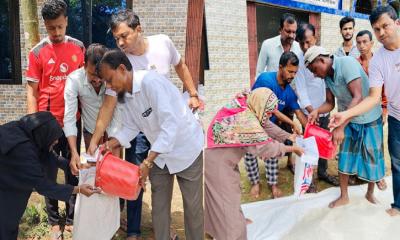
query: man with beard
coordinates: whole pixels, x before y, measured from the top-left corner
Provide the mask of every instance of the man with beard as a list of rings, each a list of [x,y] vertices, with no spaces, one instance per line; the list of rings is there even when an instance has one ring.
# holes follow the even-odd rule
[[[279,60],[282,54],[282,53],[291,51],[298,55],[301,53],[301,50],[298,43],[295,39],[297,27],[297,22],[294,15],[289,13],[282,14],[280,21],[280,27],[279,31],[280,33],[278,36],[265,40],[262,44],[258,59],[256,71],[256,79],[262,72],[266,71],[270,72],[277,71],[279,67]]]
[[[278,71],[279,67],[279,62],[281,57],[284,52],[292,51],[298,56],[300,56],[301,52],[298,42],[295,41],[297,26],[297,22],[294,15],[289,13],[286,13],[281,16],[280,23],[279,35],[275,37],[265,40],[262,44],[259,55],[257,64],[256,73],[256,79],[262,73],[266,71],[269,72],[274,72]],[[290,124],[285,124],[287,123],[282,121],[281,128],[290,133],[294,130],[299,134],[301,130],[294,126]],[[287,168],[294,174],[294,162],[292,158],[290,153],[287,154],[289,160],[287,163]],[[290,111],[282,113],[285,115],[293,122],[294,113]],[[292,86],[294,88],[294,82]]]
[[[78,106],[79,104],[82,114],[82,119],[84,142],[86,149],[88,148],[95,127],[97,116],[104,98],[106,87],[104,81],[97,75],[96,67],[107,50],[105,46],[96,43],[89,45],[85,54],[85,65],[77,70],[68,75],[64,93],[65,104],[64,123],[64,133],[67,138],[71,152],[71,157],[70,166],[73,174],[77,175],[81,164],[79,152],[76,146],[78,130],[76,126],[76,115],[78,111]],[[112,138],[118,129],[119,116],[118,112],[115,112],[111,123],[107,130],[107,136]],[[119,156],[120,149],[116,149],[113,154]]]
[[[83,43],[75,39],[65,35],[68,23],[67,10],[67,4],[61,0],[49,0],[44,2],[41,12],[48,36],[30,50],[29,56],[28,67],[26,72],[27,86],[27,107],[28,113],[33,113],[39,111],[47,111],[51,112],[61,126],[63,126],[64,110],[64,90],[66,81],[68,74],[83,66],[84,62],[84,53],[85,49]],[[57,200],[46,197],[46,207],[49,223],[52,227],[52,235],[51,239],[57,239],[61,236],[59,208]],[[70,199],[66,204],[66,223],[65,230],[72,232],[73,217],[75,200],[76,196],[72,195]],[[54,149],[64,157],[69,158],[69,152],[67,140],[63,135]],[[79,184],[77,178],[73,175],[68,167],[65,171],[65,179],[66,183],[73,185]],[[57,177],[58,170],[56,168],[49,174],[49,178],[55,181]],[[80,132],[79,130],[76,149],[80,150]],[[78,129],[80,129],[80,118],[78,120]]]
[[[131,10],[122,10],[111,16],[110,28],[118,46],[126,55],[132,65],[134,70],[154,70],[165,77],[166,80],[170,81],[170,70],[172,65],[187,91],[188,90],[190,97],[188,105],[194,110],[199,107],[199,97],[188,68],[185,63],[184,58],[180,55],[171,39],[167,35],[161,34],[149,36],[144,36],[139,16]],[[116,93],[107,89],[105,98],[99,113],[94,133],[93,133],[88,152],[93,154],[108,125],[111,121],[111,117],[117,104]],[[142,191],[136,201],[127,201],[127,228],[128,240],[135,240],[139,238],[141,234],[140,228],[141,222],[142,199],[143,193]],[[125,150],[125,157],[127,161],[139,165],[146,157],[150,148],[150,143],[144,134],[140,133],[131,143],[131,147]]]
[[[104,144],[111,149],[120,145],[129,148],[131,142],[141,131],[145,134],[151,144],[151,149],[145,159],[140,165],[142,187],[145,188],[145,182],[149,174],[151,183],[152,201],[152,220],[155,238],[161,240],[170,240],[171,205],[173,185],[175,175],[181,190],[184,206],[184,214],[186,239],[190,240],[203,239],[204,232],[203,221],[203,163],[202,152],[204,141],[204,137],[201,125],[195,118],[177,87],[160,74],[153,70],[142,70],[134,71],[128,57],[119,50],[112,50],[105,54],[99,65],[100,75],[106,82],[108,87],[118,93],[118,99],[122,112],[122,128],[116,134],[114,138]]]
[[[355,58],[358,58],[360,54],[355,44],[352,39],[353,39],[355,22],[354,18],[346,16],[341,19],[339,23],[341,35],[342,35],[343,41],[342,46],[340,46],[334,54],[339,57],[347,56],[351,56]]]
[[[369,95],[360,103],[347,111],[334,114],[331,120],[331,127],[337,127],[348,121],[348,120],[374,108],[380,104],[382,88],[385,84],[385,91],[388,101],[388,146],[391,159],[391,165],[393,188],[393,195],[394,201],[391,206],[386,212],[392,216],[400,216],[400,133],[400,97],[399,99],[400,86],[399,82],[400,76],[400,23],[396,11],[390,6],[380,6],[372,11],[369,19],[377,39],[383,45],[374,55],[371,60],[368,71],[370,84]]]
[[[278,98],[278,111],[275,111],[276,116],[272,116],[270,120],[274,123],[278,123],[278,119],[289,124],[294,124],[292,120],[291,120],[280,112],[287,111],[294,111],[294,112],[304,128],[308,120],[307,119],[301,110],[299,105],[297,102],[297,97],[290,84],[293,80],[298,70],[299,60],[295,53],[288,51],[290,52],[284,52],[280,58],[279,63],[279,68],[278,72],[264,72],[259,76],[253,86],[253,89],[262,87],[271,89]],[[278,172],[279,170],[277,158],[272,158],[264,161],[265,163],[267,182],[271,189],[273,198],[281,197],[281,191],[277,186]],[[253,154],[246,153],[245,158],[246,169],[252,185],[251,194],[257,197],[259,190],[259,179],[257,159]],[[276,124],[282,128],[281,124]]]

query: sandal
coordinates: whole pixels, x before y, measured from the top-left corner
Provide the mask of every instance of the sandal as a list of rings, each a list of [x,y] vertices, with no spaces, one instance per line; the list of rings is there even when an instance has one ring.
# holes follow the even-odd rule
[[[312,182],[306,192],[307,193],[317,193],[318,192],[317,189],[316,184],[313,182]]]
[[[60,240],[64,239],[63,234],[61,230],[59,225],[55,225],[51,227],[50,232],[50,240]]]
[[[327,174],[325,174],[318,176],[318,179],[324,181],[329,184],[335,186],[339,186],[339,181],[337,177],[330,175],[326,173]]]

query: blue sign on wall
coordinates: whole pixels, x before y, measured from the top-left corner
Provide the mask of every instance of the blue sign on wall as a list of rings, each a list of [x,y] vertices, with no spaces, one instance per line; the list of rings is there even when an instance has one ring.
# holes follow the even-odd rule
[[[369,15],[358,13],[354,11],[356,9],[352,6],[351,11],[342,10],[342,0],[258,0],[258,2],[271,4],[291,8],[295,8],[301,10],[312,12],[325,13],[346,16],[351,16],[355,18],[368,19]]]

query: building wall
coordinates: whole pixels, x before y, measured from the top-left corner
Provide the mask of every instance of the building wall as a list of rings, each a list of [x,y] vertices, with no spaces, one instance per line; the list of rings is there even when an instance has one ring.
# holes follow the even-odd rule
[[[247,26],[247,17],[246,0],[205,0],[205,11],[208,47],[210,69],[205,71],[205,91],[206,110],[203,123],[207,125],[218,109],[229,101],[237,92],[250,87],[249,71],[249,56]],[[145,35],[150,35],[162,33],[169,35],[183,57],[185,50],[188,0],[132,0],[133,10],[140,16]],[[26,101],[25,78],[22,85],[0,85],[0,124],[17,119],[26,113]],[[342,41],[339,29],[339,23],[341,16],[321,13],[321,45],[332,52],[336,50]],[[356,32],[365,29],[371,30],[368,20],[356,19]],[[41,39],[47,35],[40,15],[40,7],[44,0],[38,0],[38,13]],[[181,89],[182,84],[173,69],[171,69],[173,82]],[[21,16],[21,49],[25,49],[25,36]],[[26,69],[26,53],[22,50],[22,70]],[[379,46],[376,40],[375,49]]]
[[[20,14],[20,33],[21,53],[21,60],[22,76],[22,84],[16,85],[6,85],[0,84],[0,124],[10,121],[18,119],[22,116],[26,114],[26,90],[25,85],[26,83],[24,74],[27,64],[27,53],[29,50],[28,48],[25,52],[25,35],[23,22],[21,14]],[[40,13],[40,7],[44,0],[38,0],[38,6],[39,26],[40,34],[41,38],[45,37],[46,33]],[[22,12],[22,9],[20,5],[20,13]]]
[[[186,26],[187,8],[188,0],[132,0],[133,4],[133,8],[137,13],[141,19],[141,23],[146,35],[160,34],[161,33],[169,35],[180,53],[184,57],[186,41]],[[4,85],[0,84],[0,124],[17,119],[26,114],[26,81],[24,75],[21,85]],[[27,65],[27,53],[30,49],[25,50],[25,37],[24,28],[22,20],[22,15],[20,14],[21,55],[21,63],[23,76]],[[37,0],[38,6],[39,29],[41,39],[47,36],[40,11],[44,0]],[[182,88],[182,83],[177,76],[174,70],[171,68],[172,78],[173,82],[180,88]],[[20,12],[22,11],[20,6]]]
[[[240,0],[232,1],[230,0],[205,0],[205,10],[207,34],[209,59],[209,65],[210,69],[205,72],[205,85],[206,111],[204,121],[206,126],[218,109],[234,97],[236,93],[250,86],[249,71],[249,59],[246,6],[246,0]]]

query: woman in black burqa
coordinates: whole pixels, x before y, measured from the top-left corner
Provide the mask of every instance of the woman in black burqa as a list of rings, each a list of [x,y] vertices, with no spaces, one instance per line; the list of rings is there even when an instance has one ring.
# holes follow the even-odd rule
[[[46,178],[46,173],[49,169],[57,166],[55,158],[50,158],[47,154],[51,154],[52,148],[57,142],[58,138],[62,136],[62,129],[50,112],[37,112],[23,117],[18,121],[13,121],[0,126],[0,240],[10,240],[17,239],[19,222],[27,205],[30,196],[33,190],[36,190],[39,194],[63,201],[68,201],[71,195],[79,193],[89,196],[100,191],[89,185],[85,184],[78,186],[64,185],[58,184]]]

